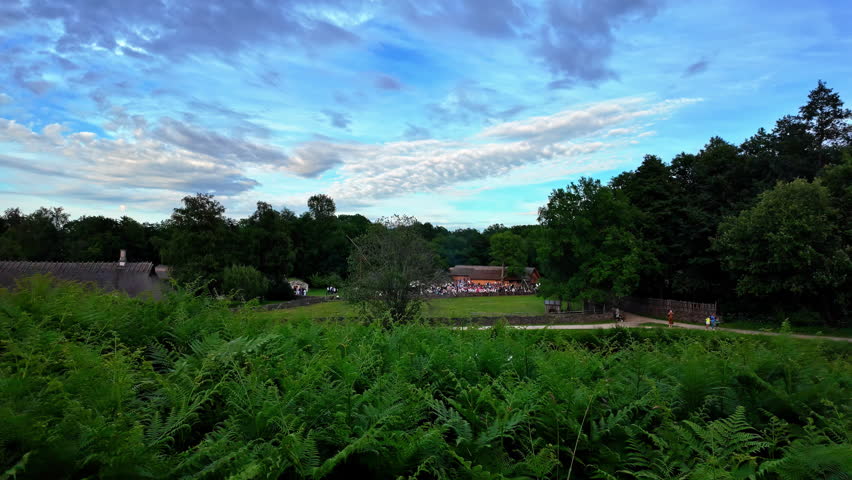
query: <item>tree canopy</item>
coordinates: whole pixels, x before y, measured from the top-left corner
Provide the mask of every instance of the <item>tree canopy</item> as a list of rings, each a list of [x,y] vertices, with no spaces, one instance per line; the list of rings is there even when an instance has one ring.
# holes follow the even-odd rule
[[[417,220],[411,217],[395,216],[380,219],[364,234],[353,240],[354,247],[349,258],[349,280],[345,286],[344,293],[348,299],[363,306],[365,310],[373,316],[396,322],[405,322],[414,319],[420,311],[425,288],[444,280],[446,276],[439,267],[437,257],[426,241],[416,231]]]

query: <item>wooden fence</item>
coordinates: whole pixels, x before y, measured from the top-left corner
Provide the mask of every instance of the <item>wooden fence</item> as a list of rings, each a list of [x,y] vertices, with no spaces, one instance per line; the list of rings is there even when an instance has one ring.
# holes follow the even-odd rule
[[[664,299],[627,297],[623,300],[622,304],[625,311],[652,317],[665,318],[670,308],[674,313],[675,321],[684,322],[703,323],[705,318],[711,314],[717,313],[717,303],[704,303]]]

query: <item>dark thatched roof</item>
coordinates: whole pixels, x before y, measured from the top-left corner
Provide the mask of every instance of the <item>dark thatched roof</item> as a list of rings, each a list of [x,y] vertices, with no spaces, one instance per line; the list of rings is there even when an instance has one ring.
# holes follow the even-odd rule
[[[64,280],[96,284],[99,288],[109,291],[122,291],[132,295],[139,295],[145,293],[149,293],[155,297],[160,297],[163,287],[161,279],[156,273],[152,262],[125,262],[123,266],[116,262],[40,262],[18,261],[0,261],[0,287],[15,288],[20,280],[38,274],[49,274],[56,278]]]
[[[149,274],[153,268],[153,263],[149,262],[125,262],[125,266],[121,266],[116,262],[41,262],[19,261],[0,261],[0,271],[5,272],[12,272],[24,274],[50,273],[63,276],[62,274],[89,273],[97,273],[123,271],[130,273],[142,273]]]

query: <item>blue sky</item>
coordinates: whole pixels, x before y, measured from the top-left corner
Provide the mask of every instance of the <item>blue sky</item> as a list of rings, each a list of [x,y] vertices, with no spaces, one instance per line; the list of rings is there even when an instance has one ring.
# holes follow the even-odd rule
[[[63,206],[73,215],[128,215],[147,221],[163,220],[187,193],[213,192],[234,218],[249,215],[258,200],[302,212],[309,195],[322,192],[334,197],[340,213],[361,213],[372,219],[400,212],[452,228],[533,223],[549,192],[585,175],[606,180],[618,172],[637,167],[644,154],[657,154],[667,161],[681,151],[695,152],[713,135],[737,143],[786,114],[794,114],[820,78],[848,101],[852,96],[852,1],[685,1],[625,0],[525,2],[519,0],[433,1],[354,0],[222,2],[207,0],[6,0],[0,3],[0,205],[31,211],[40,206]]]

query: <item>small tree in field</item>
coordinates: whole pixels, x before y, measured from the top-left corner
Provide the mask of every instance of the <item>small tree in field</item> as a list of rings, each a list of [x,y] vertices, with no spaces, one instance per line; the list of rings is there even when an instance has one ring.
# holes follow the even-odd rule
[[[388,317],[394,322],[401,323],[412,320],[419,313],[426,288],[443,280],[444,275],[438,268],[438,258],[428,243],[418,233],[414,227],[417,223],[416,219],[404,215],[380,219],[363,235],[353,240],[354,247],[348,261],[350,276],[344,292],[347,299],[362,306],[371,315]]]

